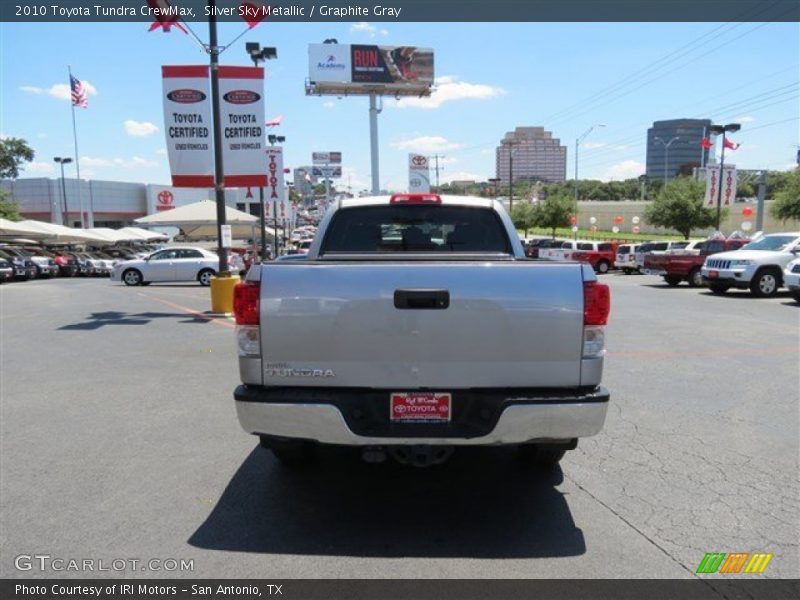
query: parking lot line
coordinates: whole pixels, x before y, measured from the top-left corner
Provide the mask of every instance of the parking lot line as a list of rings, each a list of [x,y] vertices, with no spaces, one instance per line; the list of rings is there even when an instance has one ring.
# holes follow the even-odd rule
[[[232,317],[216,317],[197,310],[174,303],[157,297],[152,295],[139,292],[140,296],[144,297],[182,311],[186,313],[207,321],[230,328],[235,328]]]

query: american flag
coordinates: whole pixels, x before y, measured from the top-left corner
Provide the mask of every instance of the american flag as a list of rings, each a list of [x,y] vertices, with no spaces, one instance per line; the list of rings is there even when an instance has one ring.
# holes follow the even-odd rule
[[[88,108],[88,96],[86,88],[82,82],[71,75],[70,76],[71,98],[73,106],[84,108]]]

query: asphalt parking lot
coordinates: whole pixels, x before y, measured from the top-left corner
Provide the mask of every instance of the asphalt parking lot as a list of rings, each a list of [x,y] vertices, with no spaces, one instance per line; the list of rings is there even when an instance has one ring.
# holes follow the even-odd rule
[[[739,291],[720,297],[684,286],[669,289],[656,277],[611,275],[604,278],[612,287],[613,300],[604,383],[613,397],[604,433],[583,442],[562,461],[563,472],[544,477],[527,469],[507,451],[459,451],[446,466],[426,470],[360,463],[345,451],[325,458],[315,467],[299,474],[286,471],[238,427],[231,394],[238,381],[232,321],[208,316],[208,290],[194,285],[155,285],[135,289],[91,279],[38,281],[0,286],[0,475],[0,577],[105,575],[101,573],[18,571],[13,562],[20,553],[69,558],[194,559],[193,572],[124,572],[127,576],[427,578],[627,577],[690,578],[706,552],[769,552],[775,555],[764,576],[799,578],[798,399],[800,392],[800,307],[786,294],[758,301]]]

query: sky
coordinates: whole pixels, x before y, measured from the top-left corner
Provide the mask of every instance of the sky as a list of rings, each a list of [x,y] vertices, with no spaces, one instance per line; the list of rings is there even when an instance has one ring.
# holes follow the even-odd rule
[[[342,151],[344,176],[338,186],[358,191],[370,186],[368,98],[306,97],[303,83],[308,73],[307,45],[335,37],[340,43],[374,43],[431,47],[435,52],[436,89],[430,99],[385,100],[379,119],[380,182],[383,189],[406,189],[408,152],[442,155],[440,181],[494,177],[495,149],[503,135],[517,126],[543,126],[568,147],[568,178],[574,177],[574,140],[598,123],[579,149],[580,178],[623,179],[644,173],[646,130],[654,120],[691,117],[742,123],[742,130],[732,138],[742,146],[730,158],[741,168],[791,169],[800,141],[800,25],[789,23],[277,23],[264,22],[228,47],[221,57],[221,64],[249,65],[245,41],[278,48],[278,58],[266,64],[265,96],[267,118],[283,115],[283,125],[269,131],[285,137],[285,166],[309,165],[311,151]],[[207,64],[207,56],[192,37],[179,32],[149,32],[146,23],[92,24],[71,23],[5,24],[0,24],[0,135],[26,138],[37,154],[34,162],[26,166],[22,177],[57,176],[53,156],[74,156],[66,67],[90,86],[89,108],[76,110],[81,176],[85,178],[169,184],[161,98],[161,64]],[[220,23],[219,41],[226,45],[247,28],[243,23]],[[207,41],[207,28],[202,22],[190,24],[200,38]]]

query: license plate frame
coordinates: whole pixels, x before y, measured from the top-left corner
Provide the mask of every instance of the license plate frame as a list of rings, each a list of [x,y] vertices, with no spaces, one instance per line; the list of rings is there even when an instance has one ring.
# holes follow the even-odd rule
[[[452,421],[452,393],[448,392],[390,392],[389,420],[393,423],[423,423],[446,424]]]

